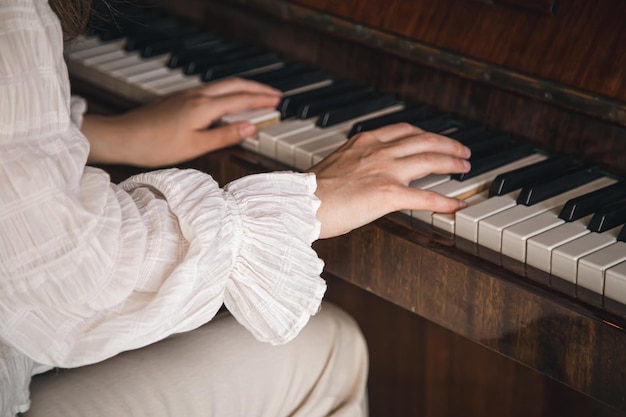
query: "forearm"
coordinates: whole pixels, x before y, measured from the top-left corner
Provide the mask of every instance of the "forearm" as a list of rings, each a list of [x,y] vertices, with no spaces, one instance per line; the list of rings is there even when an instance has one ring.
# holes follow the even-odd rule
[[[81,130],[88,140],[90,145],[88,160],[88,164],[133,164],[132,155],[132,149],[127,149],[124,151],[125,144],[129,144],[133,141],[127,140],[132,136],[137,134],[122,124],[120,116],[85,115],[82,123]]]

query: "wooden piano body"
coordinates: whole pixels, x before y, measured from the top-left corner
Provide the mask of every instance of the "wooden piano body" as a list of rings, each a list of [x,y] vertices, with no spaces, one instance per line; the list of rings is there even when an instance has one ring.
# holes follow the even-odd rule
[[[552,0],[389,0],[229,0],[161,0],[161,7],[233,38],[258,43],[289,58],[320,68],[332,75],[394,93],[407,102],[427,104],[463,120],[475,121],[532,141],[539,149],[575,155],[583,160],[600,163],[609,173],[626,175],[626,4],[621,0],[572,0],[559,3]],[[400,214],[394,214],[340,238],[317,242],[315,247],[326,263],[329,297],[356,316],[371,346],[370,392],[372,416],[535,415],[626,416],[626,318],[622,313],[596,308],[552,289],[548,283],[538,283],[513,270],[480,258],[457,246],[457,242]],[[269,160],[236,147],[212,154],[185,165],[208,171],[223,183],[248,173],[283,168]],[[76,80],[78,90],[115,103],[116,98],[100,92],[84,80]],[[108,167],[115,180],[134,172],[131,168]]]

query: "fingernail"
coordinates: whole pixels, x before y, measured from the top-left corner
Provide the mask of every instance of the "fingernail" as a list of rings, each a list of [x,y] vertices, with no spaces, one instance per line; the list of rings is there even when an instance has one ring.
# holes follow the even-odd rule
[[[465,154],[467,158],[471,157],[471,149],[467,147],[465,147]]]
[[[464,167],[469,171],[470,169],[471,171],[471,163],[469,161],[465,160],[463,162]]]
[[[239,126],[239,130],[240,136],[245,137],[243,138],[251,136],[256,132],[256,128],[253,124],[245,122],[246,123],[243,123]]]
[[[460,200],[459,203],[459,208],[462,209],[466,208],[468,205],[466,201],[462,200]]]

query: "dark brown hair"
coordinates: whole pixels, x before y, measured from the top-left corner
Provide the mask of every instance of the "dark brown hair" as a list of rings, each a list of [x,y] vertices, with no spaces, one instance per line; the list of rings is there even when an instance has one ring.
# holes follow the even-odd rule
[[[91,0],[49,0],[49,5],[59,18],[63,32],[65,38],[72,38],[84,32],[90,16],[91,10]]]

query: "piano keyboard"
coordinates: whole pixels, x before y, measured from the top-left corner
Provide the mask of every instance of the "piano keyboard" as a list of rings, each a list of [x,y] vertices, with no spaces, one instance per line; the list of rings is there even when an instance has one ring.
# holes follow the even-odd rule
[[[392,95],[379,93],[368,87],[357,86],[347,80],[336,80],[320,71],[286,61],[275,54],[255,46],[224,39],[198,28],[181,25],[176,20],[153,11],[125,5],[117,22],[66,44],[65,58],[72,77],[97,81],[101,88],[133,102],[140,103],[216,80],[237,76],[269,84],[283,91],[284,97],[277,109],[254,110],[224,117],[222,123],[247,120],[259,126],[257,135],[244,141],[242,146],[298,170],[306,170],[334,151],[356,133],[397,122],[408,122],[427,130],[447,135],[462,142],[472,149],[472,171],[462,175],[431,175],[411,183],[412,187],[432,190],[447,196],[465,199],[469,206],[453,215],[420,211],[405,211],[409,216],[453,236],[458,240],[495,253],[502,259],[512,260],[549,277],[546,282],[588,303],[623,314],[626,296],[626,183],[605,174],[596,167],[585,165],[566,156],[551,156],[535,149],[527,143],[511,139],[507,134],[489,131],[481,126],[464,126],[446,115],[433,113],[425,106],[415,106],[400,102]]]

